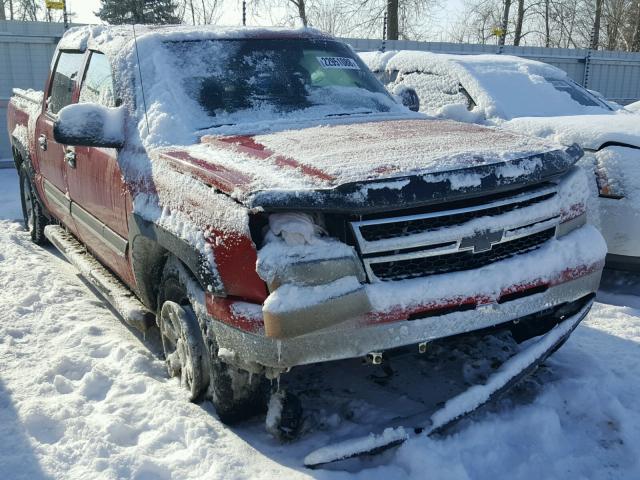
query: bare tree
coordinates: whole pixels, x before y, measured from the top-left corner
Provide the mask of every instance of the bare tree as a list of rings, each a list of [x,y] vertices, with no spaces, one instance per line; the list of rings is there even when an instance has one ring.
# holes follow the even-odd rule
[[[298,15],[304,27],[308,27],[308,21],[307,17],[306,10],[305,0],[287,0],[290,2],[296,7],[298,11]]]
[[[498,41],[499,45],[504,45],[505,43],[508,28],[510,11],[512,0],[505,0],[504,5],[501,24],[501,32]]]
[[[398,40],[399,36],[399,0],[387,0],[387,39],[392,40]]]
[[[544,0],[544,17],[545,31],[544,29],[545,34],[544,39],[545,37],[545,47],[549,48],[551,40],[550,34],[551,36],[550,27],[550,0]]]
[[[522,32],[524,20],[525,12],[525,4],[524,0],[518,0],[518,10],[514,34],[514,45],[519,47],[522,37]]]
[[[17,19],[25,21],[38,21],[38,14],[41,9],[40,3],[35,0],[16,0],[15,4],[16,10],[16,15]]]
[[[595,11],[595,16],[593,25],[593,29],[591,37],[590,48],[593,49],[597,49],[599,45],[600,41],[600,30],[601,26],[602,10],[603,0],[596,0]]]
[[[177,16],[185,23],[189,23],[195,25],[211,24],[216,23],[222,14],[220,8],[222,5],[222,0],[182,0],[178,3]]]
[[[640,0],[639,0],[635,9],[635,24],[633,30],[633,37],[631,50],[635,52],[640,52]]]

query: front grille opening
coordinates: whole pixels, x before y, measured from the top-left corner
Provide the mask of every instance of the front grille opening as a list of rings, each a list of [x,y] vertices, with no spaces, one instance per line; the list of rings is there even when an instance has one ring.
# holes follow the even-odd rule
[[[497,304],[502,304],[519,299],[523,298],[540,293],[543,293],[549,289],[548,285],[541,285],[527,289],[505,294],[500,297]]]
[[[393,252],[394,255],[401,254],[413,253],[418,252],[426,252],[447,247],[455,247],[457,244],[457,242],[445,242],[447,243],[430,244],[430,245],[407,248],[400,249]],[[369,254],[363,254],[362,257],[367,258],[375,257],[381,254],[377,253],[371,253]]]
[[[453,305],[426,311],[413,313],[406,319],[409,321],[423,319],[432,317],[441,316],[453,313],[475,310],[477,307],[477,303],[475,302],[457,305]]]
[[[475,253],[468,251],[435,256],[421,257],[397,261],[374,263],[370,264],[371,271],[381,281],[396,281],[417,278],[436,274],[447,273],[477,269],[492,263],[535,250],[555,235],[555,227],[528,236],[494,245],[490,251]]]
[[[466,223],[477,218],[488,216],[496,216],[537,204],[549,199],[556,195],[555,191],[548,194],[518,202],[501,205],[484,209],[431,218],[415,219],[390,223],[381,223],[369,225],[361,225],[359,228],[361,234],[366,241],[371,242],[385,239],[403,237],[454,226]]]

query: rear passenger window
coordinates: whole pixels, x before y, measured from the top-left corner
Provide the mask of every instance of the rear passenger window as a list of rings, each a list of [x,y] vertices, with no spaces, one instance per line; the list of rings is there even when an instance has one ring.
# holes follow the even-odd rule
[[[113,78],[109,62],[103,53],[93,52],[91,55],[90,62],[80,92],[79,103],[94,103],[109,107],[115,107],[115,101],[113,87]]]
[[[427,72],[415,71],[417,72],[404,73],[399,79],[397,83],[404,86],[413,88],[419,96],[421,105],[420,110],[433,113],[445,106],[456,104],[461,104],[470,110],[475,106],[471,98],[462,87],[458,80],[451,76],[442,74],[438,74]]]
[[[61,52],[59,56],[51,84],[47,108],[50,113],[56,114],[64,107],[68,105],[72,102],[73,89],[84,57],[84,53],[79,53]]]

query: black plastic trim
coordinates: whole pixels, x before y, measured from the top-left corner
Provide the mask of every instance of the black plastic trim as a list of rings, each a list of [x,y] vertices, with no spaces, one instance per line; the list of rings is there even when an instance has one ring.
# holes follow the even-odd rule
[[[208,261],[197,249],[160,226],[134,213],[129,216],[129,241],[132,265],[140,296],[147,305],[156,305],[157,282],[167,253],[174,255],[189,269],[203,289],[217,296],[227,296],[219,273],[211,268]]]

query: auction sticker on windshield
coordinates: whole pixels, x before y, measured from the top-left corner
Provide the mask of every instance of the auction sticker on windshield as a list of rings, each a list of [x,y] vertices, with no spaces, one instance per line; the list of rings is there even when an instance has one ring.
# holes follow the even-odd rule
[[[357,63],[352,58],[344,57],[316,57],[322,67],[325,68],[351,69],[358,70],[360,69]]]

